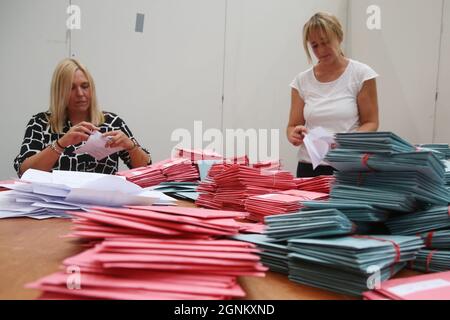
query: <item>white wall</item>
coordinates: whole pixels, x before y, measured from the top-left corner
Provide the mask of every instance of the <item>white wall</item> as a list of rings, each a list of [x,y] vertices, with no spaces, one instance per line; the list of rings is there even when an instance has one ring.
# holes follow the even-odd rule
[[[48,109],[51,76],[57,61],[69,53],[69,42],[67,38],[65,23],[66,18],[65,11],[70,1],[52,0],[45,0],[45,5],[37,5],[35,0],[18,0],[16,1],[0,1],[0,8],[0,108],[2,115],[0,119],[1,154],[0,159],[0,180],[16,176],[13,166],[13,160],[18,153],[25,131],[25,127],[32,115]]]
[[[168,158],[175,143],[170,140],[172,131],[178,128],[185,128],[192,132],[194,120],[202,120],[205,127],[220,128],[221,122],[225,13],[225,0],[191,0],[187,1],[171,0],[113,0],[73,0],[82,10],[82,28],[72,32],[72,53],[82,61],[92,71],[98,90],[99,99],[103,109],[118,113],[127,123],[140,143],[147,147],[156,161]],[[136,12],[145,14],[143,33],[135,32]]]
[[[445,0],[443,14],[443,24],[441,41],[440,62],[438,86],[438,92],[439,92],[436,109],[436,121],[434,137],[435,142],[450,143],[450,0]]]
[[[432,142],[433,135],[435,96],[437,88],[437,79],[442,1],[410,0],[350,0],[349,38],[352,57],[370,65],[380,74],[378,81],[381,130],[392,131],[414,143]],[[368,5],[377,4],[381,10],[381,30],[369,30],[366,26],[367,15],[366,10]]]

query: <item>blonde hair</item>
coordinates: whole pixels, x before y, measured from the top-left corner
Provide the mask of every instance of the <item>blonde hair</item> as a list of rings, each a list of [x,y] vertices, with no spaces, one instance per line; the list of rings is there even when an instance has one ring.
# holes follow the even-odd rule
[[[325,35],[328,40],[336,39],[340,42],[342,42],[344,38],[344,34],[342,26],[337,17],[331,14],[324,12],[319,12],[314,14],[304,26],[303,31],[303,44],[309,63],[312,63],[312,59],[311,54],[309,50],[308,43],[310,39],[311,33],[315,31],[319,31]],[[340,54],[344,55],[342,49],[340,49]]]
[[[62,134],[65,123],[67,119],[67,107],[70,97],[74,75],[77,70],[82,71],[88,80],[91,93],[90,113],[88,121],[97,126],[104,122],[104,116],[97,103],[95,85],[92,77],[86,67],[81,64],[78,60],[71,58],[66,58],[57,65],[53,74],[51,85],[49,113],[50,111],[49,122],[51,131]]]

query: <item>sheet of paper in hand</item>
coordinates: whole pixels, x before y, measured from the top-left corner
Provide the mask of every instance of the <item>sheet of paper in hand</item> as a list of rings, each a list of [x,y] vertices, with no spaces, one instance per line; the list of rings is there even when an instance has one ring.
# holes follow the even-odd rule
[[[109,141],[107,137],[102,136],[101,132],[95,131],[89,138],[86,143],[77,149],[74,153],[77,154],[81,154],[86,153],[92,156],[97,160],[101,160],[110,155],[124,149],[122,147],[108,148],[104,145]]]

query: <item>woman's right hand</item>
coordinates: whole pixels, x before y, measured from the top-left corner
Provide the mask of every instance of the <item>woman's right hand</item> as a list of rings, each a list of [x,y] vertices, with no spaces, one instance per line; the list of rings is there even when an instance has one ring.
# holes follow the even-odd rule
[[[302,125],[301,125],[294,127],[290,132],[288,138],[289,142],[295,146],[299,146],[303,143],[304,135],[307,134],[307,130],[308,131],[306,127]]]
[[[99,130],[99,128],[88,122],[81,122],[76,125],[70,128],[70,130],[61,138],[58,141],[61,146],[65,148],[71,145],[75,145],[87,140],[91,134],[95,131]]]

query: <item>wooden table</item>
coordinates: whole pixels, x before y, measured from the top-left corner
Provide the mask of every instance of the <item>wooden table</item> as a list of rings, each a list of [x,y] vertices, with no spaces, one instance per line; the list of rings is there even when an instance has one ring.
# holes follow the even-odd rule
[[[61,237],[70,233],[71,221],[64,219],[52,219],[40,221],[27,218],[0,219],[0,299],[36,299],[39,295],[38,291],[24,288],[25,284],[57,271],[63,260],[84,250],[75,240]],[[247,299],[276,300],[297,300],[324,299],[356,299],[352,297],[338,294],[327,291],[293,283],[284,275],[268,272],[265,278],[241,277],[239,280],[243,288],[247,293]],[[400,277],[414,275],[418,273],[406,270],[400,273]]]

